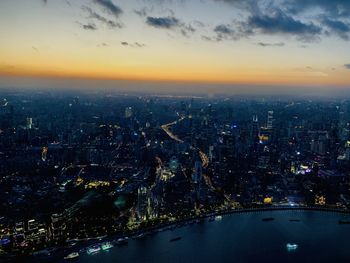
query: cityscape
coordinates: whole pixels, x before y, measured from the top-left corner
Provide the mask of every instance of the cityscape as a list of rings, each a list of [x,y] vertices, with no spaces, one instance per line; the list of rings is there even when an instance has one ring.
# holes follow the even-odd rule
[[[228,97],[207,98],[201,97],[168,97],[144,95],[108,94],[54,94],[50,92],[18,93],[2,93],[1,118],[1,193],[1,250],[3,255],[44,255],[53,247],[59,251],[77,242],[113,236],[138,235],[156,228],[195,222],[200,223],[204,218],[246,209],[266,209],[295,207],[340,210],[348,210],[350,205],[349,171],[350,159],[350,101],[338,100],[330,101],[314,100],[274,100]]]
[[[26,0],[1,0],[0,5],[0,196],[0,262],[106,263],[125,262],[150,263],[234,262],[241,263],[301,262],[350,263],[350,51],[350,0]]]

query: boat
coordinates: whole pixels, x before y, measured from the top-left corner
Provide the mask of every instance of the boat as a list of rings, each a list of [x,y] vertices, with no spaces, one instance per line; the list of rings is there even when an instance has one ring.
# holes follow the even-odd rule
[[[288,251],[293,251],[297,249],[298,247],[298,245],[294,243],[288,243],[287,242],[286,247]]]
[[[298,219],[291,219],[288,221],[293,222],[300,222],[300,220]]]
[[[218,221],[222,220],[222,216],[221,215],[217,215],[216,217],[215,215],[215,221]]]
[[[177,241],[181,239],[181,237],[176,237],[169,240],[171,242]]]
[[[215,216],[214,218],[213,216],[209,218],[209,222],[211,222],[215,220]]]
[[[74,259],[78,257],[79,257],[79,253],[78,252],[74,252],[69,254],[65,257],[63,258],[66,260]]]
[[[117,245],[120,246],[127,245],[128,243],[128,242],[127,238],[119,238],[116,242]]]
[[[133,238],[135,239],[140,239],[145,237],[145,234],[143,233],[142,233],[138,234],[138,235]]]
[[[350,224],[350,220],[348,219],[341,219],[337,221],[339,222],[337,223],[342,224]]]
[[[263,218],[260,220],[265,221],[272,221],[275,219],[271,217],[267,218]]]
[[[71,248],[77,244],[77,242],[70,242],[69,244],[68,242],[68,247]]]
[[[101,247],[97,245],[93,246],[92,246],[87,249],[87,253],[89,254],[93,254],[99,252],[101,249]]]
[[[113,247],[113,244],[110,242],[106,242],[101,245],[102,250],[107,250]]]

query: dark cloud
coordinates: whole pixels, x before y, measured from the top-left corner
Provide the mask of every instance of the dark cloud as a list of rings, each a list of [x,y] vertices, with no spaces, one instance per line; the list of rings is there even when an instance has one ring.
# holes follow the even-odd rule
[[[281,47],[285,46],[285,43],[281,42],[276,43],[272,43],[258,42],[257,45],[264,47]]]
[[[216,41],[216,39],[208,36],[202,35],[201,38],[202,40],[209,41]]]
[[[221,34],[230,35],[234,34],[236,32],[232,29],[231,29],[229,25],[226,25],[223,24],[216,26],[214,30],[214,32]]]
[[[136,42],[135,41],[134,46],[138,47],[142,48],[140,47],[145,47],[146,45],[142,43]]]
[[[301,0],[303,1],[295,0],[285,0],[283,4],[291,13],[296,14],[309,10],[314,10],[318,7],[322,9],[328,16],[339,17],[345,17],[350,15],[350,1],[348,0]]]
[[[176,27],[180,25],[180,20],[174,17],[152,17],[148,16],[146,22],[148,25],[159,28],[166,28],[168,29]]]
[[[194,33],[197,30],[191,25],[187,25],[183,24],[182,26],[181,24],[181,31],[182,35],[187,37],[191,35],[190,34]]]
[[[326,17],[325,16],[322,20],[322,23],[331,31],[326,31],[337,35],[340,37],[345,40],[349,40],[350,27],[349,24],[342,22],[344,21],[330,19]]]
[[[94,24],[90,23],[88,24],[82,24],[82,28],[86,30],[97,30],[97,26]]]
[[[314,41],[325,35],[337,35],[344,40],[350,40],[350,0],[271,0],[267,1],[245,0],[212,0],[216,2],[222,2],[230,4],[241,13],[241,17],[248,17],[247,21],[242,20],[241,22],[246,24],[245,28],[251,30],[255,33],[259,32],[263,34],[273,34],[294,35],[298,40],[307,41]]]
[[[137,42],[131,43],[124,41],[120,43],[122,44],[120,45],[126,46],[138,48],[141,48],[146,46],[145,44]]]
[[[122,28],[123,26],[123,24],[119,22],[115,21],[114,21],[103,16],[94,11],[90,8],[86,6],[84,6],[81,8],[89,14],[89,18],[94,19],[106,25],[111,28]]]
[[[314,36],[320,34],[323,30],[318,26],[317,26],[312,23],[305,23],[295,19],[287,14],[280,10],[276,10],[273,14],[269,15],[261,15],[253,16],[249,17],[247,26],[251,28],[257,29],[264,33],[275,34],[277,33],[288,34],[306,36]]]
[[[346,67],[344,68],[350,69],[350,63],[348,64],[343,65]]]
[[[249,36],[254,34],[254,32],[246,26],[246,23],[244,23],[237,21],[235,21],[231,24],[220,24],[214,27],[213,32],[216,36],[210,36],[202,35],[201,37],[203,40],[210,41],[234,40],[240,40],[238,39],[249,37]]]
[[[188,37],[196,31],[196,30],[193,25],[184,23],[174,16],[173,17],[173,12],[171,11],[172,15],[165,17],[154,17],[148,16],[146,20],[146,23],[150,26],[157,28],[170,29],[177,29],[183,36]]]
[[[216,35],[216,40],[219,41],[223,40],[224,39],[237,39],[236,33],[235,31],[230,25],[220,24],[221,25],[217,25],[214,29],[214,33],[215,32],[217,36]]]
[[[112,0],[93,0],[94,3],[100,6],[107,12],[117,17],[123,13],[122,9],[111,1]]]
[[[350,0],[275,0],[267,1],[245,0],[212,0],[218,2],[224,2],[232,4],[239,8],[248,10],[252,12],[259,10],[259,2],[263,4],[268,8],[283,8],[287,13],[292,14],[298,14],[310,10],[314,11],[318,8],[320,8],[324,14],[325,11],[329,16],[341,16],[345,17],[350,15]]]

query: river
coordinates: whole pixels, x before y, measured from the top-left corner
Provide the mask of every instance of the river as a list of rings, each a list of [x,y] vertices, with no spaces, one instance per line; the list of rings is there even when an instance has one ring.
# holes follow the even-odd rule
[[[250,212],[223,216],[222,220],[191,225],[175,229],[157,233],[135,240],[130,239],[127,246],[113,248],[108,251],[101,251],[93,255],[82,254],[74,262],[83,263],[102,262],[100,263],[135,262],[139,263],[158,262],[171,263],[184,262],[188,263],[203,262],[233,262],[237,263],[244,262],[281,262],[285,263],[290,262],[350,262],[350,225],[339,225],[337,221],[345,216],[332,212],[304,211],[265,211],[263,212]],[[288,252],[286,247],[288,243],[299,245],[297,249]],[[170,239],[181,237],[180,240],[170,242]],[[274,218],[274,220],[262,221],[263,218]],[[58,262],[67,262],[65,259]]]

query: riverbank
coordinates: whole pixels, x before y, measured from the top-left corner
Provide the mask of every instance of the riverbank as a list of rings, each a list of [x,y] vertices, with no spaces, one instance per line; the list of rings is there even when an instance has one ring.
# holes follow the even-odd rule
[[[222,216],[236,214],[275,211],[312,211],[332,213],[350,215],[350,210],[322,207],[292,206],[270,206],[266,207],[256,207],[250,208],[230,209],[211,212],[195,216],[185,218],[170,222],[166,222],[158,225],[132,231],[128,231],[122,234],[118,234],[109,236],[104,236],[91,238],[80,240],[70,240],[78,242],[74,246],[70,247],[66,246],[58,248],[49,255],[42,254],[39,258],[32,254],[26,259],[32,262],[49,262],[53,259],[61,258],[66,254],[76,251],[83,253],[85,252],[87,247],[96,244],[109,241],[114,243],[121,238],[139,238],[159,232],[176,229],[190,224],[204,223],[207,218],[218,216]],[[5,257],[6,262],[18,262],[18,258],[9,257]],[[19,261],[22,262],[28,262],[24,259]],[[50,248],[46,249],[50,251]]]

